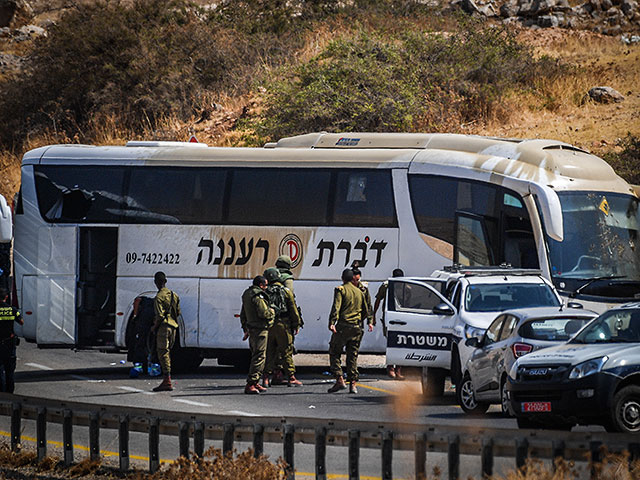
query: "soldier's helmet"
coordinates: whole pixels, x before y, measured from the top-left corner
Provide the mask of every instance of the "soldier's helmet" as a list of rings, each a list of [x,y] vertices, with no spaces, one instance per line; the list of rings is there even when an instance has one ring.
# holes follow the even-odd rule
[[[271,267],[265,270],[263,276],[267,279],[269,283],[271,283],[275,281],[280,281],[280,273],[277,268]]]
[[[277,258],[277,259],[275,264],[277,268],[283,268],[290,269],[292,264],[292,261],[290,257],[286,255],[282,255]]]

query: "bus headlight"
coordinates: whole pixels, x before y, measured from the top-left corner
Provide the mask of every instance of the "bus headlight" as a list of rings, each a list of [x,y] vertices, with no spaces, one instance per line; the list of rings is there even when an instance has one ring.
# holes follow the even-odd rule
[[[602,357],[594,359],[589,360],[581,363],[575,366],[571,371],[569,375],[569,379],[578,379],[583,378],[596,373],[600,372],[603,366],[608,359],[608,356],[602,356]]]

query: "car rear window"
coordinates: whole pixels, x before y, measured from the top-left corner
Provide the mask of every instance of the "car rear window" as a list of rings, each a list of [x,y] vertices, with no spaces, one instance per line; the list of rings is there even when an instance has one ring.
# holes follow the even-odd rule
[[[561,341],[567,340],[580,330],[585,325],[590,321],[590,319],[576,318],[557,318],[539,319],[526,322],[521,326],[518,333],[521,337],[534,340]]]

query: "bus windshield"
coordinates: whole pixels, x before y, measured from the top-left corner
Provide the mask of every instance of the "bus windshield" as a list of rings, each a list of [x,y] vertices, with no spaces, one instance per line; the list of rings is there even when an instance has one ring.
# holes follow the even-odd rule
[[[640,257],[638,232],[640,224],[640,215],[637,198],[627,195],[599,192],[558,192],[562,207],[564,234],[564,241],[558,242],[547,236],[553,280],[561,289],[581,293],[614,297],[631,297],[640,291]]]

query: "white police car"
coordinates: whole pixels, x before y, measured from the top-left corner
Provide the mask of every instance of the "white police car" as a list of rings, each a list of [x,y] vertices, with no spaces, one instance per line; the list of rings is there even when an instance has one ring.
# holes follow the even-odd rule
[[[387,364],[422,367],[423,393],[429,398],[443,395],[445,377],[450,374],[454,383],[461,379],[462,366],[466,364],[475,347],[465,346],[464,339],[483,336],[486,329],[500,312],[511,309],[543,306],[558,307],[563,303],[550,282],[543,278],[539,270],[517,269],[506,267],[451,267],[441,271],[435,271],[432,278],[390,278],[385,307],[385,317],[388,331],[387,340]]]
[[[577,424],[601,424],[609,431],[630,432],[640,432],[640,303],[633,303],[609,310],[592,321],[567,343],[529,354],[517,360],[510,370],[507,387],[511,404],[520,428],[545,428],[568,429]]]

